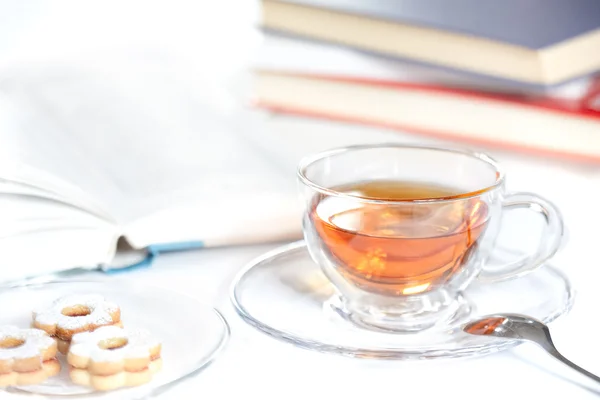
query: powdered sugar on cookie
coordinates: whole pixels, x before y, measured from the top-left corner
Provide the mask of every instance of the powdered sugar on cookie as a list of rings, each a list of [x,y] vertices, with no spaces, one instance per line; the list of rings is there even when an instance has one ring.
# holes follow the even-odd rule
[[[0,360],[7,360],[31,358],[37,356],[41,357],[43,352],[55,344],[54,340],[41,330],[35,329],[23,329],[11,326],[0,327]],[[2,343],[11,344],[7,348],[3,348]]]
[[[70,295],[55,300],[49,307],[34,311],[33,318],[36,325],[54,325],[60,328],[69,330],[79,329],[91,325],[100,326],[114,323],[113,314],[120,309],[116,304],[106,301],[104,297],[99,295]]]
[[[152,350],[160,346],[160,341],[147,331],[140,329],[129,329],[112,326],[105,326],[94,331],[77,334],[73,336],[70,349],[70,353],[77,356],[88,358],[95,362],[112,362],[127,359],[149,358],[152,354]]]

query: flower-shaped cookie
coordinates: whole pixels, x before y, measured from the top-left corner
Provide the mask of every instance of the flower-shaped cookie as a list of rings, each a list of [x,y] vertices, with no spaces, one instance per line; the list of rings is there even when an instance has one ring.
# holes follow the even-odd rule
[[[161,354],[161,342],[145,330],[139,330],[127,329],[114,326],[105,326],[92,332],[80,333],[73,336],[67,359],[71,367],[70,375],[73,382],[85,386],[91,386],[98,390],[110,390],[127,386],[137,386],[149,382],[162,365]]]
[[[87,295],[72,295],[63,297],[56,300],[47,307],[33,312],[33,327],[43,330],[58,339],[58,349],[63,353],[67,353],[71,338],[76,333],[92,331],[102,326],[113,325],[121,326],[120,313],[120,308],[116,304],[106,301],[103,296],[91,294]]]
[[[45,332],[37,329],[22,329],[12,326],[0,327],[0,387],[7,386],[27,385],[40,383],[60,372],[60,363],[56,360],[57,348],[56,341]]]

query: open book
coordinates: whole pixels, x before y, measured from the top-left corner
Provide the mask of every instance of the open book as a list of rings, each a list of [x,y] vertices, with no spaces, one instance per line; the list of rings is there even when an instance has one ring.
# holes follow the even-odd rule
[[[0,244],[0,280],[30,276],[71,268],[118,268],[140,262],[149,255],[162,250],[283,240],[300,237],[300,204],[296,191],[294,176],[283,170],[253,142],[249,123],[224,94],[205,83],[202,90],[188,90],[174,77],[141,70],[129,71],[111,70],[104,66],[101,74],[78,74],[76,70],[46,71],[43,77],[25,72],[16,79],[6,79],[0,89]],[[129,249],[122,258],[116,257],[118,246]]]

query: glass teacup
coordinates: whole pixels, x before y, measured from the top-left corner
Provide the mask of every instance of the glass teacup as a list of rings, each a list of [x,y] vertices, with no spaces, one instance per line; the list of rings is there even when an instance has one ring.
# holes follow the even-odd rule
[[[349,147],[331,150],[305,158],[300,164],[298,174],[306,204],[303,220],[304,235],[311,256],[339,292],[328,304],[346,319],[366,328],[398,332],[418,331],[436,326],[445,326],[469,313],[469,305],[460,293],[476,278],[482,281],[495,281],[517,276],[533,270],[553,256],[560,246],[563,234],[563,223],[559,212],[551,203],[532,193],[505,193],[505,175],[495,161],[487,155],[473,152],[440,148],[381,144]],[[543,239],[532,253],[502,265],[491,265],[503,211],[521,207],[542,214],[546,225]]]

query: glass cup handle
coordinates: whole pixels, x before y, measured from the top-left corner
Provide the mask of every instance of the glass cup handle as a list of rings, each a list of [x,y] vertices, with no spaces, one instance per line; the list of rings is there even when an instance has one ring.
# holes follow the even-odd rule
[[[506,263],[494,271],[486,270],[485,266],[479,275],[478,280],[486,282],[494,282],[503,280],[522,275],[532,271],[549,259],[554,256],[561,246],[564,234],[564,228],[563,219],[559,210],[549,201],[535,194],[531,193],[520,192],[507,194],[502,204],[503,209],[506,211],[517,209],[527,209],[540,214],[544,217],[546,226],[541,236],[540,243],[535,251],[516,260]]]

